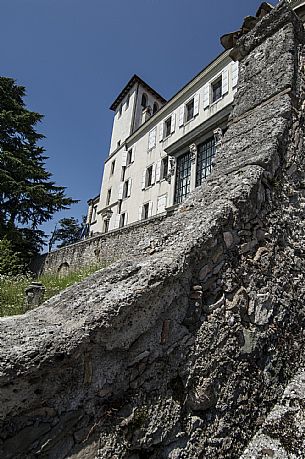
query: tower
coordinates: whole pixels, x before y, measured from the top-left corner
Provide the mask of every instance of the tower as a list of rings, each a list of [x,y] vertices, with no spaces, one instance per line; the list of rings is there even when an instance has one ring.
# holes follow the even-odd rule
[[[119,148],[130,135],[153,114],[157,112],[167,101],[135,74],[129,81],[109,108],[115,112],[114,117],[110,150],[110,155]]]

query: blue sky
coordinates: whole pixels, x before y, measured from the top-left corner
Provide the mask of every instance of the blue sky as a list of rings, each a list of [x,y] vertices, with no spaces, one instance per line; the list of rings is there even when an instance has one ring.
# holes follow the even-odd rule
[[[113,115],[109,107],[129,78],[136,73],[166,98],[169,98],[223,50],[218,39],[223,34],[238,29],[244,17],[255,13],[261,2],[257,0],[221,0],[217,1],[191,0],[0,0],[0,60],[1,76],[10,76],[27,89],[27,107],[46,116],[37,129],[47,137],[43,143],[48,157],[47,168],[52,173],[57,184],[67,187],[67,194],[81,202],[69,210],[55,215],[53,220],[42,227],[46,232],[50,232],[59,218],[73,216],[80,218],[87,210],[86,201],[99,193],[104,161],[108,153]]]

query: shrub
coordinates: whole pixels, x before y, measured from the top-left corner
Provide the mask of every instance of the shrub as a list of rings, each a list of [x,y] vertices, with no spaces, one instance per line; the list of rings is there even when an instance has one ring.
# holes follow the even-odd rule
[[[11,243],[5,236],[0,242],[0,275],[16,275],[22,273],[24,270],[24,266],[21,257],[19,253],[14,251]]]

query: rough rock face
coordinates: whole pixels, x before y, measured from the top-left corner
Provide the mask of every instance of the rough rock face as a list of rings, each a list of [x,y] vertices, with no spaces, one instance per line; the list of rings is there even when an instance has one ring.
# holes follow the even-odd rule
[[[304,431],[304,375],[294,376],[304,366],[304,302],[305,242],[303,221],[305,212],[304,129],[303,103],[305,95],[303,61],[305,40],[302,25],[286,3],[281,3],[238,43],[238,54],[241,58],[239,86],[229,128],[212,174],[204,185],[189,197],[176,214],[160,223],[157,251],[149,256],[136,255],[128,261],[117,263],[70,288],[24,316],[0,319],[0,413],[2,421],[0,432],[0,458],[139,459],[302,458]],[[292,396],[291,381],[297,396]]]

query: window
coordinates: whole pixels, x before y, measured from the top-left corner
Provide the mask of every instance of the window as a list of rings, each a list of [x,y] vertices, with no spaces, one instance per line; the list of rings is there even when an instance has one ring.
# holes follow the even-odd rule
[[[118,118],[120,118],[122,114],[122,104],[120,104],[118,114]]]
[[[128,149],[126,160],[126,166],[130,165],[132,162],[133,157],[132,156],[132,149],[130,149],[129,151]]]
[[[122,213],[121,212],[122,205],[122,201],[120,200],[118,200],[117,211],[118,214]]]
[[[161,173],[160,178],[161,180],[166,178],[168,173],[168,158],[166,155],[166,157],[162,159],[161,164]]]
[[[177,172],[176,179],[175,188],[174,203],[181,203],[185,197],[189,194],[190,190],[191,174],[191,153],[186,153],[177,158]]]
[[[211,84],[212,96],[212,103],[217,101],[218,100],[222,97],[222,79],[221,77]]]
[[[157,103],[155,102],[154,101],[153,108],[153,114],[155,114],[158,110],[159,108]]]
[[[129,182],[128,180],[124,182],[123,189],[123,193],[122,195],[123,199],[128,197]]]
[[[147,106],[147,96],[144,92],[142,95],[141,101],[141,105],[144,110]]]
[[[106,200],[106,205],[109,205],[110,204],[111,196],[111,187],[109,190],[108,188]]]
[[[126,224],[126,213],[122,213],[120,216],[119,225],[120,228],[124,227]]]
[[[121,143],[120,139],[117,143],[117,148],[119,148],[121,144]]]
[[[111,164],[110,175],[113,175],[115,168],[115,160],[113,160]]]
[[[126,170],[126,166],[122,166],[121,177],[121,181],[124,181],[125,177]]]
[[[194,99],[193,99],[187,103],[186,106],[186,118],[185,120],[186,122],[190,120],[194,117]]]
[[[127,110],[129,106],[130,96],[128,93],[126,100],[125,109],[126,110]]]
[[[142,215],[142,219],[145,220],[149,218],[149,203],[147,203],[143,205]]]
[[[97,206],[94,206],[93,208],[92,219],[91,223],[95,221],[96,221]]]
[[[146,176],[145,187],[148,187],[152,185],[152,180],[153,166],[151,166],[147,168],[146,172]]]
[[[166,121],[165,119],[164,126],[164,138],[168,138],[166,137],[170,136],[171,132],[171,117],[169,117]]]
[[[203,180],[211,173],[212,167],[212,160],[216,153],[215,142],[214,138],[210,138],[210,139],[203,143],[198,146],[197,162],[196,171],[196,186],[200,186]]]
[[[109,219],[104,219],[104,226],[103,230],[105,234],[106,233],[109,231]]]

